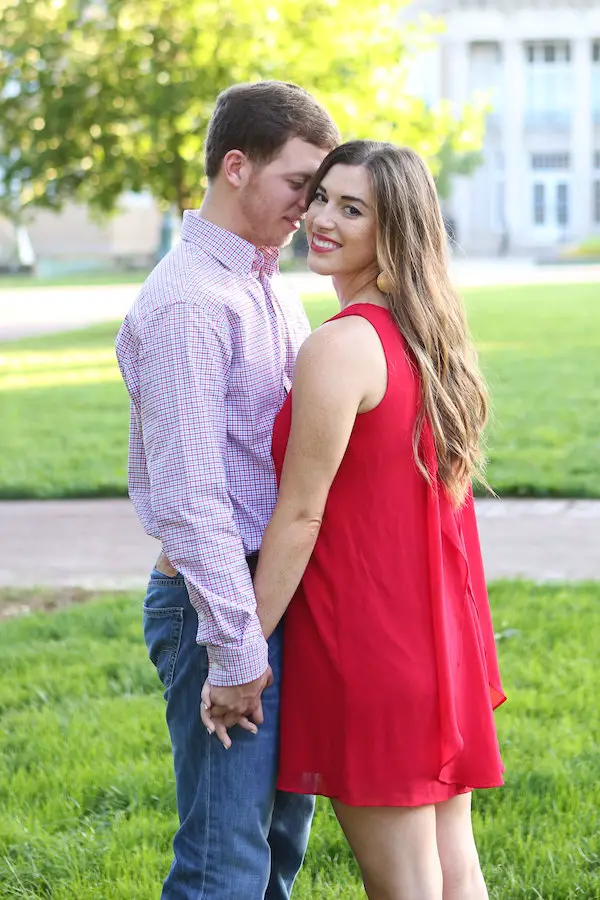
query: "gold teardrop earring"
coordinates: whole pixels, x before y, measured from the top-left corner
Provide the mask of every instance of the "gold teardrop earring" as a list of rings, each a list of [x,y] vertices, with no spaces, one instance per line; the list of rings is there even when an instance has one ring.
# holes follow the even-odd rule
[[[393,285],[390,278],[385,272],[380,272],[376,280],[377,286],[381,293],[389,295],[393,289]]]

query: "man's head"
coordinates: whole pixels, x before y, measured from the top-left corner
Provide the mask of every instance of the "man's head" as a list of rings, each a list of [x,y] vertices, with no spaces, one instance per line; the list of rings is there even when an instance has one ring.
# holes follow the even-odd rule
[[[206,171],[209,181],[209,192],[214,198],[214,203],[208,205],[223,225],[258,246],[282,246],[290,241],[306,209],[307,187],[322,160],[341,140],[338,130],[331,118],[309,93],[295,85],[276,81],[234,85],[219,95],[206,140]]]

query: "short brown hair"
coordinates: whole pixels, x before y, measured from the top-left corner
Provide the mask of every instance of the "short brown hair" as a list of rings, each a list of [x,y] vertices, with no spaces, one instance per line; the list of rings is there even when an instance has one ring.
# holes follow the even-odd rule
[[[329,115],[308,92],[295,84],[278,81],[237,84],[223,91],[218,97],[208,130],[205,147],[205,170],[208,178],[213,179],[218,175],[224,156],[232,149],[240,150],[254,162],[265,163],[274,158],[289,139],[297,137],[318,147],[329,151],[340,143],[341,137],[337,127]]]

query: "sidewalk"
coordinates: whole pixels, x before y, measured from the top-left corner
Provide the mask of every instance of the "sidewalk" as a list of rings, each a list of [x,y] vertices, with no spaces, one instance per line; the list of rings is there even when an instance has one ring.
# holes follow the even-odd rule
[[[16,339],[48,333],[72,330],[103,322],[122,320],[139,292],[141,284],[75,286],[61,287],[24,287],[3,289],[0,278],[0,341]],[[306,295],[334,292],[329,278],[322,278],[311,273],[284,274],[283,278],[292,282],[297,292]]]
[[[158,553],[158,543],[143,533],[128,499],[115,500],[29,501],[0,502],[0,531],[3,535],[0,568],[0,587],[23,588],[35,586],[62,587],[143,589],[150,569]],[[551,581],[600,579],[600,501],[482,500],[476,503],[488,579],[521,577],[537,581]]]

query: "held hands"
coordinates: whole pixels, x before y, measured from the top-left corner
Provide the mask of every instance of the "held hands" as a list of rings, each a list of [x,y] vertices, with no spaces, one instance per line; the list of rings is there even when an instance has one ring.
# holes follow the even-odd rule
[[[215,733],[225,748],[229,749],[232,743],[227,730],[236,724],[255,735],[258,731],[257,726],[262,724],[264,720],[261,697],[262,691],[273,683],[273,673],[269,665],[263,675],[251,682],[240,685],[222,687],[211,685],[207,679],[202,689],[200,710],[202,721],[210,734]]]

